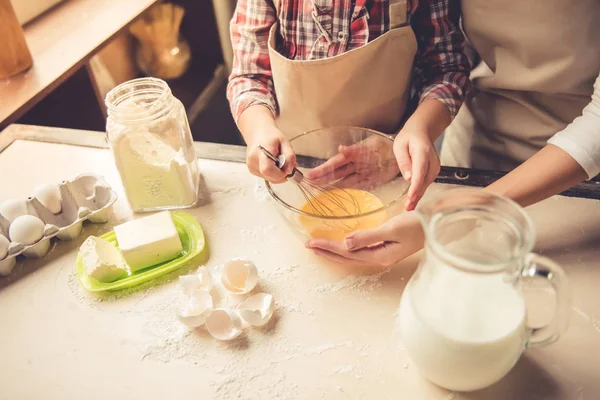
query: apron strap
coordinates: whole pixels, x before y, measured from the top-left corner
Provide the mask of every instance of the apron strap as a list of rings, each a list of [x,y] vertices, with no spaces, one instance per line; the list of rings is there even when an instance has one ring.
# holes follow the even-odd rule
[[[407,0],[390,0],[389,7],[390,29],[394,29],[400,27],[408,25],[407,10]]]

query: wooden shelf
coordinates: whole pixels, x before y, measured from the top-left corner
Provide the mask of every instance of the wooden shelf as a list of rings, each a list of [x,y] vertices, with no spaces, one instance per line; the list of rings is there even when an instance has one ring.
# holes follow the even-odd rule
[[[0,80],[0,130],[19,118],[59,85],[71,76],[110,40],[157,0],[67,0],[25,26],[25,35],[34,60],[34,65],[30,70],[6,80]]]

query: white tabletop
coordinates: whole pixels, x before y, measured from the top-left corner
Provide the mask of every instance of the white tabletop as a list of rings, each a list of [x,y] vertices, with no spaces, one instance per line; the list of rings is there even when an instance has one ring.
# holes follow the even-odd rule
[[[0,153],[0,199],[28,196],[38,184],[71,179],[82,173],[102,174],[119,194],[113,219],[106,225],[86,224],[82,236],[71,242],[58,242],[43,260],[20,259],[12,274],[0,280],[0,398],[5,399],[318,399],[488,399],[571,400],[600,398],[600,273],[600,201],[574,198],[556,197],[530,209],[538,230],[539,249],[565,266],[574,290],[570,329],[558,343],[543,350],[529,350],[504,381],[476,393],[452,393],[434,386],[421,378],[403,349],[395,329],[398,304],[404,286],[415,269],[420,255],[412,257],[390,271],[350,269],[324,262],[306,250],[276,213],[275,206],[242,163],[198,160],[210,195],[205,204],[190,211],[204,227],[212,255],[206,265],[213,267],[233,257],[251,258],[260,269],[262,290],[273,294],[278,306],[273,323],[265,330],[251,330],[241,339],[229,344],[216,341],[201,329],[190,332],[176,320],[173,307],[178,291],[175,274],[135,292],[98,297],[88,294],[80,287],[73,270],[78,247],[88,235],[100,235],[131,216],[110,152],[106,149],[17,140]],[[435,184],[431,191],[444,190],[444,185]]]

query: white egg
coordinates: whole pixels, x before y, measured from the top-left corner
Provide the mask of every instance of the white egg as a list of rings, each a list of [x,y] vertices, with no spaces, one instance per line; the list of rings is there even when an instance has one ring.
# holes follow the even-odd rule
[[[54,214],[60,213],[62,209],[61,200],[61,196],[59,186],[55,184],[46,184],[37,187],[33,192],[33,196],[37,198],[44,206]]]
[[[10,242],[9,241],[4,235],[0,234],[0,260],[4,259],[7,255]]]
[[[27,214],[27,206],[25,200],[9,199],[0,204],[0,212],[10,223],[20,216]]]
[[[31,215],[22,215],[14,220],[11,224],[9,230],[9,234],[11,241],[26,245],[30,245],[36,243],[43,237],[45,224],[38,218]]]

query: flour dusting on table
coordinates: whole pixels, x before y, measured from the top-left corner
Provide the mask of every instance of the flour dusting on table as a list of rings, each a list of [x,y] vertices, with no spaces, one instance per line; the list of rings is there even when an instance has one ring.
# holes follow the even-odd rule
[[[356,276],[348,276],[337,282],[316,287],[313,291],[320,293],[328,292],[332,293],[336,293],[343,290],[348,290],[358,292],[362,294],[369,294],[381,288],[382,284],[381,280],[382,276],[389,272],[390,268],[372,275]]]
[[[297,374],[314,364],[323,371],[309,369],[304,373],[329,375],[332,383],[339,379],[359,379],[384,370],[382,355],[393,353],[397,340],[371,342],[372,338],[342,331],[321,337],[311,326],[325,323],[326,308],[330,300],[337,300],[341,291],[361,302],[365,293],[373,293],[382,287],[381,279],[388,270],[362,276],[339,276],[338,272],[326,268],[311,256],[308,261],[304,259],[307,250],[293,237],[283,222],[265,218],[260,209],[271,208],[270,204],[260,205],[270,196],[258,178],[254,190],[255,210],[250,213],[242,207],[245,188],[223,185],[211,190],[210,213],[203,217],[197,217],[206,232],[211,254],[208,266],[218,280],[223,262],[234,257],[249,257],[256,263],[260,273],[260,282],[255,291],[273,294],[277,308],[272,319],[264,328],[246,330],[242,336],[230,342],[220,342],[212,338],[204,328],[189,329],[178,321],[174,311],[183,299],[176,282],[178,276],[195,270],[198,266],[190,267],[189,271],[181,270],[141,287],[98,296],[89,294],[82,289],[75,274],[69,277],[69,286],[75,300],[96,312],[91,316],[106,330],[105,335],[136,348],[141,362],[182,365],[196,369],[213,391],[213,399],[290,399],[302,397],[304,381]],[[342,386],[328,383],[318,389],[328,399],[334,392],[348,394]],[[307,334],[299,334],[298,328],[307,327]],[[223,212],[234,208],[235,212]]]

